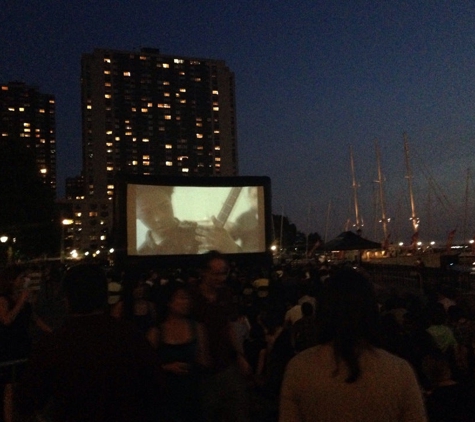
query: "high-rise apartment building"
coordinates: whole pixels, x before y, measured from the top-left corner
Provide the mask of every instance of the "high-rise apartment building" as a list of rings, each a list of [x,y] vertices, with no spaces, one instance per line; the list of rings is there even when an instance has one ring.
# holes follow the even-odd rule
[[[233,176],[238,174],[235,112],[234,75],[222,60],[201,59],[159,54],[158,49],[146,49],[136,52],[96,49],[92,53],[83,55],[81,79],[82,99],[82,112],[83,170],[80,177],[67,180],[67,199],[63,202],[64,214],[71,218],[72,223],[64,228],[66,256],[75,249],[96,254],[110,245],[109,239],[113,213],[112,204],[115,176],[118,172],[131,174],[197,176]]]
[[[39,174],[45,184],[51,187],[52,191],[56,193],[56,139],[55,116],[55,100],[53,95],[41,93],[36,87],[28,86],[22,82],[8,82],[0,85],[0,131],[1,141],[20,143],[30,149],[36,162]]]
[[[199,59],[160,54],[157,49],[143,49],[138,52],[132,52],[97,49],[91,54],[84,54],[82,60],[83,169],[86,197],[111,198],[114,190],[114,175],[119,172],[134,174],[198,176],[230,176],[238,174],[235,112],[234,75],[222,60]]]

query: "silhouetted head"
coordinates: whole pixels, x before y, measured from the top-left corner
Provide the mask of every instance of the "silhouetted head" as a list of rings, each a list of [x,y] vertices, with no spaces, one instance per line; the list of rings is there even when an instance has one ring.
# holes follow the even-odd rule
[[[321,303],[317,320],[321,323],[319,335],[319,344],[332,343],[337,363],[341,360],[345,361],[349,367],[347,382],[353,382],[361,375],[358,360],[358,350],[362,348],[371,348],[380,344],[379,335],[380,321],[378,307],[372,284],[366,277],[350,268],[344,268],[334,273],[325,285],[322,294]]]

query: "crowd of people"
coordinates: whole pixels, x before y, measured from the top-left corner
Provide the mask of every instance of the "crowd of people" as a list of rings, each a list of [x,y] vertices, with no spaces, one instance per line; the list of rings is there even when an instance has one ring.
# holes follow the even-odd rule
[[[475,307],[469,296],[460,295],[446,286],[434,286],[423,295],[388,290],[376,292],[370,276],[362,269],[349,266],[333,268],[324,263],[309,263],[297,267],[241,268],[216,251],[203,254],[201,267],[166,270],[156,268],[142,274],[119,273],[90,264],[79,264],[63,272],[45,271],[40,290],[26,289],[29,272],[17,267],[5,269],[0,280],[0,361],[5,362],[1,368],[5,420],[94,421],[164,421],[171,422],[204,421],[280,421],[475,421]],[[13,378],[11,367],[19,367]]]

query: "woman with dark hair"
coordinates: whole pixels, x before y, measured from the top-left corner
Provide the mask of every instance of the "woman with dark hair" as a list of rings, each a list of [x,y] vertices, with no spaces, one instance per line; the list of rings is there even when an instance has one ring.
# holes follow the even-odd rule
[[[427,421],[422,395],[412,368],[406,361],[379,348],[379,313],[372,285],[363,275],[351,269],[342,269],[330,278],[323,289],[319,314],[317,320],[319,324],[318,345],[305,350],[292,359],[286,370],[281,392],[280,413],[279,417],[281,422],[300,421]]]
[[[177,282],[172,282],[162,287],[158,307],[158,325],[149,330],[148,338],[153,347],[157,350],[160,361],[166,377],[163,401],[164,408],[159,410],[161,415],[166,415],[164,420],[172,422],[177,421],[201,421],[201,415],[199,395],[200,368],[206,366],[206,353],[204,349],[203,327],[189,318],[191,307],[191,299],[187,288],[184,284]]]

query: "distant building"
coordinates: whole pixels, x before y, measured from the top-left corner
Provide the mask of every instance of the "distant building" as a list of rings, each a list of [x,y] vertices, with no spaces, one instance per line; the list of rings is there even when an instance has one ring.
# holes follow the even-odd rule
[[[2,141],[21,143],[30,149],[37,165],[39,175],[46,185],[50,186],[54,194],[56,194],[56,138],[55,115],[55,100],[53,95],[41,93],[36,87],[28,86],[22,82],[8,82],[0,85],[0,135]]]
[[[68,179],[67,196],[72,203],[75,224],[67,230],[73,230],[74,247],[89,250],[107,247],[109,241],[107,237],[111,230],[112,200],[116,173],[152,175],[207,176],[238,176],[234,74],[222,60],[202,59],[160,54],[157,49],[145,48],[136,52],[97,49],[82,57],[81,87],[82,91],[82,128],[83,170],[81,178]],[[101,215],[107,212],[109,217],[96,216],[90,206],[97,208]],[[84,207],[79,211],[80,197],[84,197]]]
[[[99,197],[112,197],[114,188],[114,177],[118,172],[149,175],[232,176],[238,174],[234,84],[234,75],[222,60],[199,59],[160,54],[158,49],[144,49],[138,52],[132,52],[96,49],[92,54],[84,54],[82,60],[83,170],[85,179],[86,196]]]

